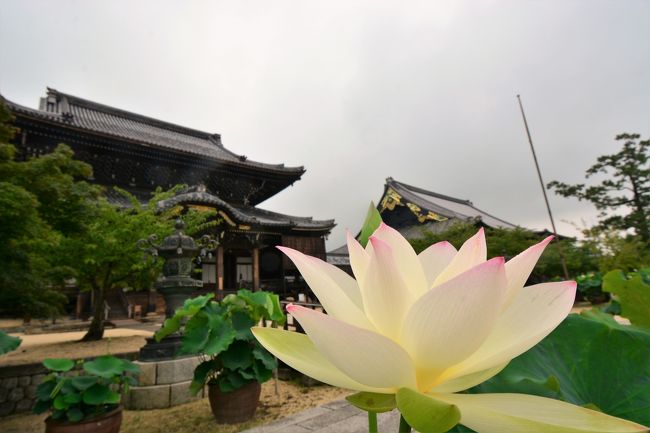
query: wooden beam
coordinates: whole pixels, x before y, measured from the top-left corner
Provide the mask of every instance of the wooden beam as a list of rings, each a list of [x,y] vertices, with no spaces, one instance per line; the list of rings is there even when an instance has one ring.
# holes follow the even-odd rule
[[[224,291],[224,254],[223,247],[219,246],[217,249],[216,265],[217,287],[219,291]]]
[[[260,291],[260,275],[259,277],[260,272],[259,247],[254,247],[252,251],[253,271],[253,291]]]

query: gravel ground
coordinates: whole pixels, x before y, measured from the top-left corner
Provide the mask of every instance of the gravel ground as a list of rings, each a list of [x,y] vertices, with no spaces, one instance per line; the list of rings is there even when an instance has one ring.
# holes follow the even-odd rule
[[[335,400],[339,400],[353,392],[324,385],[309,387],[305,387],[293,382],[278,381],[279,395],[275,394],[275,382],[272,380],[263,384],[260,404],[253,420],[245,423],[233,425],[219,425],[214,421],[207,398],[201,400],[167,409],[144,411],[125,411],[120,433],[233,433],[283,418],[310,408],[322,405]],[[45,430],[43,421],[47,415],[38,415],[24,414],[0,419],[0,433],[41,433]]]

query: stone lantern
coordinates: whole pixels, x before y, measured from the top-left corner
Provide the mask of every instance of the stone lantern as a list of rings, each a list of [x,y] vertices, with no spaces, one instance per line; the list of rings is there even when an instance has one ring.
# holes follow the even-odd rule
[[[165,314],[166,318],[172,317],[177,309],[183,305],[184,301],[190,297],[193,291],[203,286],[202,281],[192,278],[191,274],[193,270],[193,261],[206,253],[208,247],[216,248],[216,242],[208,236],[201,237],[201,244],[197,245],[193,238],[183,232],[185,224],[179,217],[175,224],[175,232],[165,238],[158,245],[156,235],[152,235],[148,238],[139,240],[137,245],[146,253],[150,254],[155,258],[160,257],[164,258],[163,275],[155,284],[156,291],[163,296],[166,305]],[[139,360],[144,361],[152,361],[175,358],[181,345],[181,335],[173,334],[156,343],[155,338],[148,338],[145,346],[140,349]]]

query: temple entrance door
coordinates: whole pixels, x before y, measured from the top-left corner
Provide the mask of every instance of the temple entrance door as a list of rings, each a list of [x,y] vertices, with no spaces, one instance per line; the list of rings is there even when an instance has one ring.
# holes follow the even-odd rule
[[[250,251],[242,249],[228,249],[224,251],[224,289],[227,291],[234,291],[243,288],[247,288],[252,290],[254,274],[253,269],[253,259]]]
[[[244,257],[238,256],[240,257],[236,257],[236,280],[238,283],[238,288],[251,288],[253,281],[253,261],[251,256]]]

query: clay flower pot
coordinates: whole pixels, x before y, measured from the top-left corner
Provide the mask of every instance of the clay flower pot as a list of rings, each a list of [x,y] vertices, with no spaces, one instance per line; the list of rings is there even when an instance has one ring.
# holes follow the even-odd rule
[[[105,414],[75,423],[64,421],[53,420],[49,416],[45,421],[46,426],[45,433],[118,433],[120,429],[122,420],[122,406],[118,406],[117,408]]]
[[[223,393],[219,388],[218,384],[209,384],[209,393],[208,393],[211,409],[217,423],[234,424],[243,422],[251,419],[254,415],[259,402],[261,390],[261,385],[257,382],[252,382],[236,390],[228,393]]]

